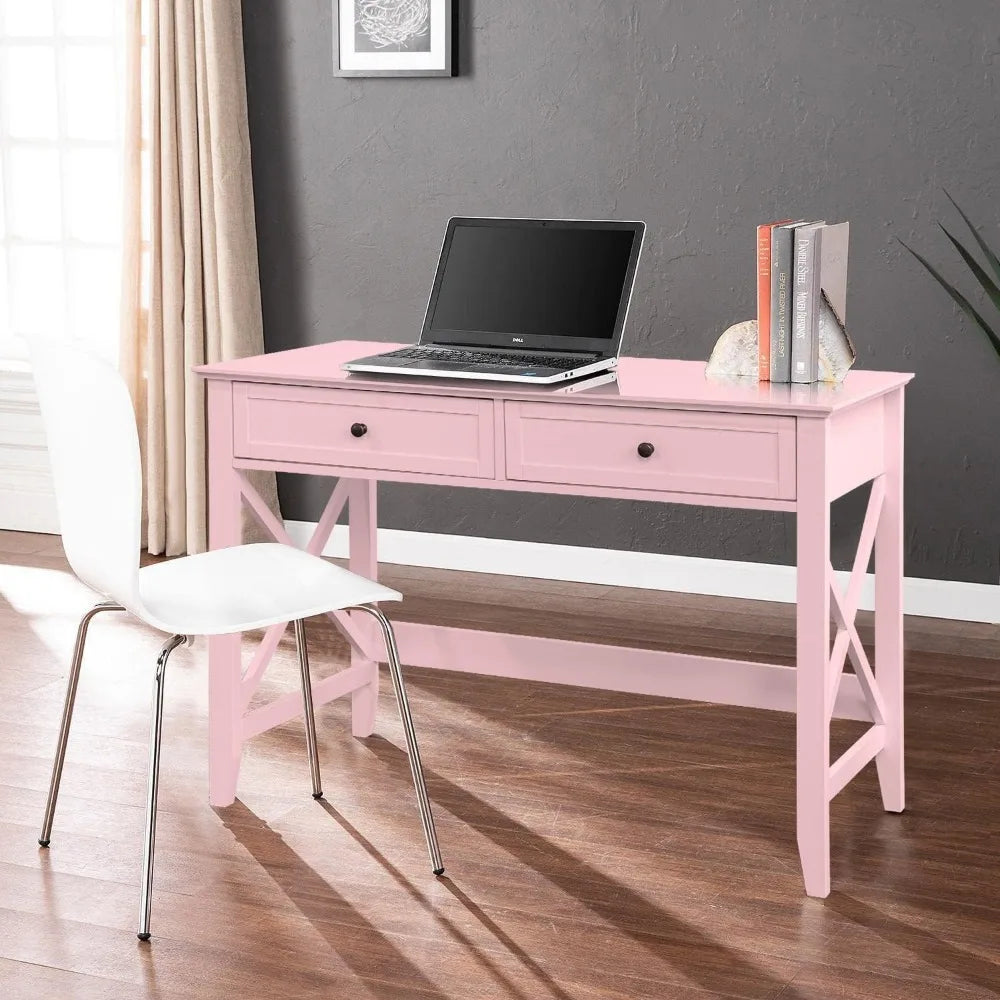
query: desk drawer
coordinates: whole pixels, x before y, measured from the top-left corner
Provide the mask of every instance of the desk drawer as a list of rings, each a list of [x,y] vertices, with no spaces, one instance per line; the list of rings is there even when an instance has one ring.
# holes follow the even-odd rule
[[[795,499],[795,418],[747,414],[727,414],[601,406],[507,401],[505,410],[506,474],[510,480],[756,498]],[[653,445],[652,453],[643,458],[638,451],[639,444]]]
[[[365,469],[489,478],[494,474],[493,403],[488,400],[442,397],[431,395],[241,383],[234,385],[234,450],[236,457]],[[355,424],[364,426],[360,437],[351,432]]]

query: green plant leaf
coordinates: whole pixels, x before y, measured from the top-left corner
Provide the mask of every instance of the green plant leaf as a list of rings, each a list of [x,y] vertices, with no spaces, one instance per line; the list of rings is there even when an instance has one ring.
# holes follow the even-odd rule
[[[924,257],[901,240],[898,241],[910,254],[914,256],[945,290],[966,314],[985,334],[1000,357],[1000,336],[989,325],[973,305],[930,264]]]
[[[998,280],[1000,280],[1000,258],[993,252],[965,212],[959,206],[946,189],[942,189],[947,197],[959,214],[973,235],[977,243],[987,259]]]
[[[938,223],[940,228],[956,249],[975,276],[996,308],[1000,310],[1000,290],[988,274],[979,263],[948,230],[943,224]]]

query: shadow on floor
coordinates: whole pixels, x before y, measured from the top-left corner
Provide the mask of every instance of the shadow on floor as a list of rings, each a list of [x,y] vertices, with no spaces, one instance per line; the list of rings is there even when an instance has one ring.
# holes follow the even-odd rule
[[[234,805],[217,811],[227,828],[352,971],[372,989],[380,983],[430,996],[441,996],[443,991],[402,953],[390,939],[359,912],[288,845],[280,834],[238,800]],[[381,864],[410,900],[432,915],[456,942],[466,948],[476,963],[505,991],[502,995],[523,1000],[531,1000],[531,994],[522,991],[513,977],[506,973],[453,922],[439,912],[425,895],[325,800],[320,800],[319,805],[340,824],[344,830]],[[339,906],[349,911],[351,924],[366,937],[363,951],[346,944],[342,920],[336,921],[332,909]],[[535,967],[553,997],[559,1000],[571,1000],[570,996]],[[427,878],[433,884],[434,877],[428,869]]]
[[[559,1000],[572,1000],[571,995],[567,993],[546,973],[544,969],[487,918],[480,916],[482,912],[446,874],[438,880],[453,896],[476,916],[488,931]],[[325,800],[320,801],[321,806],[367,853],[381,865],[398,885],[416,902],[429,912],[434,912],[432,905],[392,863],[366,838]],[[437,918],[456,941],[466,946],[476,960],[491,976],[510,990],[515,997],[527,997],[489,957],[481,953],[473,941],[452,921],[437,912]]]
[[[829,905],[858,926],[869,930],[879,937],[918,956],[923,960],[954,975],[971,984],[1000,994],[1000,965],[961,949],[928,932],[905,923],[849,895],[839,893],[830,896]]]
[[[283,837],[238,799],[233,805],[217,811],[226,828],[257,862],[335,952],[340,956],[355,975],[364,980],[383,979],[392,970],[392,984],[433,995],[438,994],[438,987],[383,934],[361,914],[286,843]],[[352,925],[363,930],[368,947],[362,952],[345,944],[344,928],[332,918],[338,905],[349,911]]]
[[[580,902],[618,932],[651,952],[655,957],[707,991],[726,992],[737,984],[753,984],[753,995],[770,996],[781,992],[782,1000],[795,1000],[802,995],[789,983],[776,978],[691,925],[657,908],[641,895],[584,862],[446,778],[425,768],[425,776],[437,795],[457,817]],[[401,770],[408,768],[405,752],[383,738],[375,735],[365,742],[379,759]],[[599,890],[584,896],[579,890],[585,882]],[[447,844],[441,845],[447,866]],[[557,864],[545,865],[542,859],[553,859]],[[481,920],[474,902],[472,914]]]

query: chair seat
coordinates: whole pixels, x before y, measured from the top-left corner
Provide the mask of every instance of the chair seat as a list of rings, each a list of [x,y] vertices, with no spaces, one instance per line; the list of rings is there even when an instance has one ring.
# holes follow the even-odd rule
[[[401,594],[315,556],[281,543],[257,543],[226,548],[158,563],[139,570],[138,585],[142,609],[129,609],[152,625],[168,632],[191,635],[215,635],[254,629],[368,603],[401,600]]]

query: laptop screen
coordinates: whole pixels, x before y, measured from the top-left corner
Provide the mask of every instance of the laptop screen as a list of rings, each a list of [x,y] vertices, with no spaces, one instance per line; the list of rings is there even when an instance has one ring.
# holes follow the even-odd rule
[[[424,327],[423,341],[465,342],[508,348],[522,344],[529,347],[606,349],[622,330],[642,232],[642,223],[571,222],[488,219],[455,219],[449,226]]]

